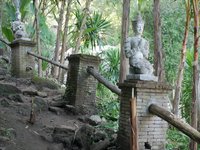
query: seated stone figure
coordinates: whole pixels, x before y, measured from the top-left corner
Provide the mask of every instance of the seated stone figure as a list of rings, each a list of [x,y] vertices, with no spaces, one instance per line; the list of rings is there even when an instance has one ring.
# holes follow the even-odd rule
[[[129,62],[130,66],[129,73],[132,74],[145,74],[152,75],[153,73],[153,67],[148,60],[149,48],[149,44],[147,40],[145,40],[142,36],[144,26],[144,22],[142,19],[141,15],[137,15],[136,20],[132,21],[132,26],[135,33],[135,36],[127,38],[125,41],[125,54],[128,59],[129,57]]]
[[[16,15],[16,20],[11,23],[13,33],[14,33],[15,40],[18,39],[24,39],[29,40],[27,34],[25,30],[25,26],[23,22],[21,22],[21,18],[20,7],[20,0],[14,0],[14,2],[16,10],[15,17]]]
[[[12,24],[12,30],[14,34],[15,39],[26,38],[27,38],[27,35],[25,31],[25,26],[23,22],[19,21],[16,21],[12,22],[11,26]]]

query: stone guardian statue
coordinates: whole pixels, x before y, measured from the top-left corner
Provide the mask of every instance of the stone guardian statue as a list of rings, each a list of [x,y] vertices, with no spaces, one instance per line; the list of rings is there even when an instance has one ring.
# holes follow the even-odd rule
[[[126,57],[129,58],[129,75],[127,75],[127,79],[136,80],[140,80],[153,81],[157,82],[158,80],[158,78],[157,77],[153,75],[153,68],[152,64],[148,61],[149,49],[149,42],[145,39],[142,36],[143,31],[144,27],[144,22],[140,14],[138,14],[135,20],[132,21],[132,27],[135,34],[133,37],[130,37],[125,40],[125,49],[124,47]]]
[[[142,37],[143,30],[144,26],[144,22],[142,19],[141,15],[139,14],[136,18],[136,19],[132,21],[132,27],[135,34],[135,36],[127,38],[125,42],[125,53],[127,58],[129,58],[129,62],[130,68],[129,70],[130,74],[145,74],[152,75],[153,73],[153,67],[148,60],[149,48],[149,42]]]
[[[20,0],[13,0],[15,7],[16,11],[15,16],[16,14],[16,20],[11,23],[12,30],[14,34],[15,40],[18,39],[22,39],[29,40],[27,34],[25,30],[25,26],[23,22],[21,22],[21,18],[20,7]]]

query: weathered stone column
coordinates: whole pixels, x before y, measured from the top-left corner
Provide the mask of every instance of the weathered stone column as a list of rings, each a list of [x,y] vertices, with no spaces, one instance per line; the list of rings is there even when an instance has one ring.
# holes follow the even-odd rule
[[[148,81],[127,80],[123,83],[118,85],[120,89],[121,87],[122,97],[121,95],[120,108],[119,129],[118,134],[118,138],[119,150],[130,150],[131,134],[130,111],[130,100],[135,96],[137,105],[136,103],[137,118],[138,136],[139,150],[145,150],[149,145],[152,150],[164,150],[165,148],[166,136],[165,138],[166,131],[168,127],[168,123],[158,117],[153,115],[148,112],[148,106],[153,103],[166,108],[169,108],[169,100],[168,95],[171,90],[171,86],[167,85],[168,84],[163,83]],[[147,146],[145,149],[145,145]]]
[[[72,105],[76,107],[80,114],[94,114],[96,111],[95,107],[96,91],[97,80],[92,76],[88,74],[86,70],[88,66],[91,66],[97,69],[100,62],[100,61],[99,57],[89,55],[75,54],[76,55],[72,55],[68,58],[69,62],[69,68],[68,73],[66,86],[65,99],[69,105]]]
[[[19,39],[16,40],[10,44],[11,48],[11,72],[12,76],[20,78],[28,78],[33,76],[34,74],[34,69],[35,65],[34,61],[34,57],[31,56],[27,54],[27,51],[32,51],[35,46],[35,43],[31,41]]]

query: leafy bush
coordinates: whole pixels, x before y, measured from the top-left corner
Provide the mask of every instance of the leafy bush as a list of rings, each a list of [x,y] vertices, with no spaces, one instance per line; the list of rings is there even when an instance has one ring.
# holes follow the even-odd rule
[[[118,127],[119,109],[119,103],[117,95],[108,90],[105,86],[104,88],[103,85],[98,85],[101,86],[101,90],[99,90],[97,91],[97,95],[98,101],[97,99],[97,104],[99,111],[99,115],[107,120],[106,124],[104,124],[104,127],[107,128],[114,129],[112,130],[117,131]]]
[[[98,99],[97,104],[99,109],[99,113],[101,117],[104,117],[107,121],[107,123],[103,126],[106,128],[111,128],[116,131],[117,131],[118,127],[119,109],[119,105],[118,96],[115,94],[111,92],[111,91],[101,84],[98,84],[97,91],[97,97]],[[101,56],[103,59],[102,63],[100,65],[100,72],[106,79],[114,84],[116,84],[118,80],[119,76],[119,57],[120,59],[119,50],[117,49],[109,49],[111,50],[104,51]]]
[[[188,150],[189,148],[188,149],[189,141],[189,137],[186,136],[186,135],[179,131],[173,128],[172,129],[168,129],[167,134],[167,139],[166,150]]]

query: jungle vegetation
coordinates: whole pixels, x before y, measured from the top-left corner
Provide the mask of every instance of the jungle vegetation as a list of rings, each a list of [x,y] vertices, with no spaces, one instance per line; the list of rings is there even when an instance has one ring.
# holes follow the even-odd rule
[[[94,54],[100,57],[102,61],[99,67],[99,71],[106,79],[114,84],[121,82],[120,77],[120,65],[122,34],[123,5],[127,0],[120,1],[120,0],[52,0],[21,0],[20,7],[20,11],[22,16],[22,20],[26,26],[26,30],[30,38],[37,43],[36,53],[62,63],[66,63],[65,57],[72,53]],[[175,87],[170,97],[171,109],[188,123],[191,123],[195,116],[192,116],[191,110],[193,109],[194,99],[195,94],[197,98],[195,104],[199,105],[198,102],[198,92],[195,93],[194,84],[198,85],[198,65],[194,65],[194,62],[198,62],[198,39],[199,35],[198,30],[199,23],[198,19],[199,7],[199,1],[197,0],[145,0],[134,0],[129,2],[130,12],[129,19],[132,20],[136,14],[140,11],[145,21],[144,37],[150,41],[150,61],[155,64],[154,57],[157,57],[155,51],[154,30],[155,22],[155,4],[157,3],[160,8],[159,12],[160,14],[159,18],[161,23],[160,28],[160,33],[162,56],[160,61],[163,65],[164,74],[161,79]],[[119,114],[119,100],[118,96],[106,89],[103,85],[99,84],[97,94],[97,103],[101,116],[109,121],[105,127],[117,130]],[[0,0],[0,37],[1,41],[12,42],[14,38],[11,28],[11,23],[15,18],[15,8],[12,0]],[[176,149],[187,150],[190,142],[190,139],[172,127],[169,128],[167,135],[168,140],[166,149],[171,150]],[[35,75],[42,77],[47,77],[56,79],[60,83],[65,84],[64,71],[41,60],[38,64],[38,70]],[[4,43],[0,41],[0,48],[5,50],[6,54],[10,54],[10,48]],[[127,26],[127,36],[132,36],[132,31],[131,26]],[[176,106],[173,104],[178,98]],[[175,97],[176,93],[179,96]]]

